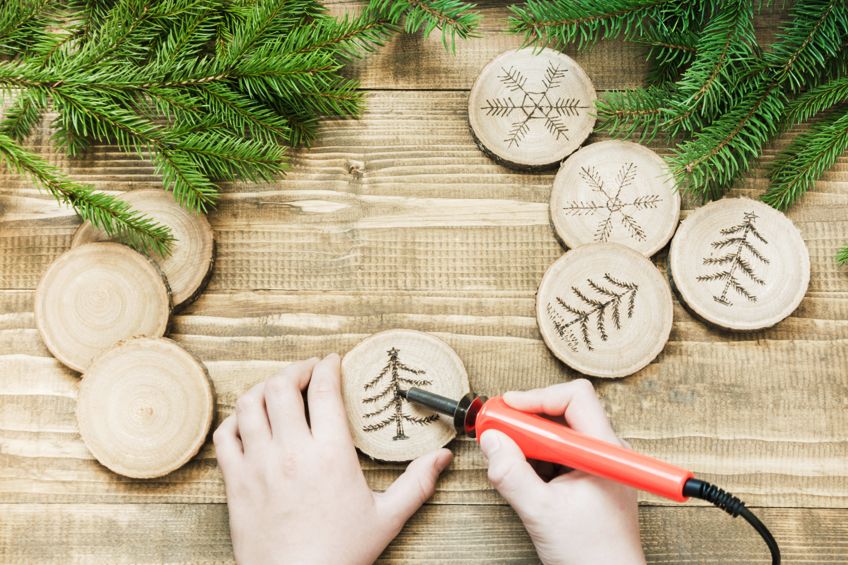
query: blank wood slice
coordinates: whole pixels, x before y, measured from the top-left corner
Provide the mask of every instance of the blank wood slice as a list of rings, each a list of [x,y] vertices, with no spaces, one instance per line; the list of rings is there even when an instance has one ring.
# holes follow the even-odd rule
[[[119,243],[103,242],[79,246],[64,253],[49,266],[38,285],[35,298],[35,320],[43,341],[52,354],[65,365],[79,372],[84,371],[95,357],[120,341],[137,336],[163,336],[166,330],[170,313],[170,297],[168,287],[156,265],[142,255]]]
[[[445,445],[456,436],[452,421],[429,410],[409,403],[397,394],[398,388],[419,387],[447,397],[458,399],[469,391],[468,377],[460,358],[447,344],[432,335],[412,330],[392,330],[375,334],[365,339],[346,354],[342,362],[343,384],[343,396],[355,445],[364,453],[378,460],[391,461],[409,461],[423,454]]]
[[[214,238],[212,228],[204,215],[191,212],[180,206],[168,191],[157,189],[131,191],[120,197],[129,203],[134,209],[147,215],[170,228],[176,240],[170,255],[164,258],[155,255],[151,257],[159,266],[167,278],[170,287],[175,308],[187,304],[199,295],[211,275],[214,258]],[[92,242],[109,240],[109,236],[88,222],[84,222],[78,229],[72,241],[72,247]]]
[[[613,243],[590,243],[568,252],[551,265],[543,277],[536,297],[536,313],[540,331],[546,344],[556,357],[583,374],[599,377],[623,377],[638,371],[647,365],[660,353],[668,339],[672,324],[672,298],[668,284],[651,261],[632,249]]]
[[[663,159],[651,150],[639,144],[623,141],[604,141],[585,146],[570,156],[563,164],[555,178],[550,204],[551,220],[556,232],[566,247],[573,248],[589,242],[611,242],[623,244],[649,257],[657,252],[670,240],[678,224],[680,212],[680,199],[673,177]]]
[[[563,53],[546,48],[535,54],[531,47],[504,52],[486,65],[475,82],[469,97],[469,121],[472,133],[480,149],[500,163],[517,169],[532,170],[553,167],[580,146],[592,131],[595,123],[595,90],[590,79],[575,61]]]
[[[697,316],[720,327],[735,330],[753,330],[773,326],[791,314],[799,305],[807,290],[810,276],[810,259],[806,245],[794,224],[782,213],[761,202],[745,198],[727,198],[706,205],[696,210],[683,221],[671,244],[669,258],[671,276],[680,297]]]
[[[212,421],[214,409],[214,393],[205,366],[175,342],[164,338],[139,338],[126,341],[98,357],[83,376],[78,399],[77,418],[82,439],[99,462],[116,473],[133,478],[151,478],[163,476],[179,468],[196,455],[206,438]]]

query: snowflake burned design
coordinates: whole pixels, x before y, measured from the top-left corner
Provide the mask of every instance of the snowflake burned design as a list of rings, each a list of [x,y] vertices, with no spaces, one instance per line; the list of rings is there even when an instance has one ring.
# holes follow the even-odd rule
[[[601,217],[594,233],[594,241],[607,242],[612,234],[615,218],[626,229],[630,237],[639,241],[645,241],[647,236],[645,230],[630,212],[655,208],[663,200],[659,194],[652,194],[636,197],[629,200],[622,200],[622,193],[626,188],[631,187],[636,177],[637,166],[632,162],[626,162],[620,168],[615,178],[615,186],[612,190],[607,188],[598,170],[594,166],[580,167],[580,176],[588,185],[595,192],[601,197],[600,201],[568,201],[563,209],[567,215],[600,215]]]
[[[576,98],[553,97],[553,91],[559,87],[568,69],[562,69],[549,60],[541,85],[541,90],[530,90],[527,86],[527,77],[519,70],[514,67],[502,68],[502,74],[497,77],[505,87],[515,94],[515,99],[511,96],[487,99],[486,105],[481,107],[489,117],[509,117],[513,119],[508,136],[503,140],[510,147],[518,147],[529,132],[531,121],[543,121],[546,129],[556,140],[567,139],[568,128],[562,118],[580,115],[580,111],[589,108]]]

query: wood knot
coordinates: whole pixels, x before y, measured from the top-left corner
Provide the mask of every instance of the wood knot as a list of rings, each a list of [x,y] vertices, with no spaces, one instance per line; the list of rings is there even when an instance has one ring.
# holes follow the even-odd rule
[[[354,178],[359,179],[364,175],[365,169],[365,163],[362,161],[350,159],[346,161],[347,172],[353,176]]]

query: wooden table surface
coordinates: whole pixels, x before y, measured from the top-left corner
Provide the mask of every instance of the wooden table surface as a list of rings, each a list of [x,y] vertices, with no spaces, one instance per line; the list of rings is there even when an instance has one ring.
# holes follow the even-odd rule
[[[492,393],[563,382],[578,376],[553,358],[540,339],[534,316],[534,293],[544,271],[563,252],[548,222],[548,198],[554,174],[517,173],[497,165],[477,150],[467,129],[467,92],[485,61],[520,42],[504,31],[507,12],[501,2],[483,2],[483,37],[458,44],[456,57],[444,52],[437,37],[402,36],[352,68],[367,92],[367,110],[360,121],[327,121],[314,148],[293,153],[291,174],[276,183],[227,185],[219,208],[209,216],[217,236],[217,262],[207,292],[173,321],[171,336],[206,362],[218,395],[218,420],[230,413],[239,394],[293,360],[348,349],[371,333],[392,328],[412,328],[434,333],[452,345],[465,362],[474,389]],[[752,505],[780,541],[787,562],[848,562],[848,270],[834,264],[834,253],[848,238],[848,158],[844,157],[788,215],[798,225],[810,250],[813,270],[808,294],[796,313],[772,329],[742,335],[716,331],[695,320],[675,301],[673,330],[666,349],[649,367],[626,379],[595,382],[618,432],[636,448],[687,467],[731,490]],[[99,466],[80,441],[74,415],[79,376],[52,359],[36,332],[33,316],[33,291],[44,269],[68,247],[79,219],[21,178],[5,174],[0,185],[0,562],[93,563],[226,562],[232,559],[223,486],[210,441],[192,463],[160,480],[128,480]],[[453,442],[456,458],[434,497],[387,550],[385,560],[400,562],[534,561],[534,550],[514,513],[487,483],[483,456],[468,440]],[[649,496],[641,496],[642,537],[649,560],[656,563],[766,562],[765,546],[748,525],[696,503],[676,507]],[[162,186],[150,163],[101,146],[82,159],[70,160],[51,147],[47,126],[29,143],[79,179],[104,190],[119,191]],[[643,49],[610,41],[576,57],[600,91],[639,85],[646,69]],[[772,148],[733,193],[755,197],[767,188],[765,169],[781,145]],[[385,488],[402,467],[361,461],[373,488]],[[759,21],[762,34],[770,37],[779,14]],[[354,3],[336,2],[332,9],[342,11]],[[665,251],[656,260],[665,269]]]

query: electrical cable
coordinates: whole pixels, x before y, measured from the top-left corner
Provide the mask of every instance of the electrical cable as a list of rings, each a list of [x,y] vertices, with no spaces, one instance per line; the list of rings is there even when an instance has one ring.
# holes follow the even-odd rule
[[[710,502],[734,517],[740,516],[748,522],[760,535],[767,545],[771,555],[773,565],[780,565],[781,559],[778,544],[769,530],[745,505],[740,499],[716,486],[708,482],[692,478],[686,481],[683,490],[684,496],[696,498]]]

